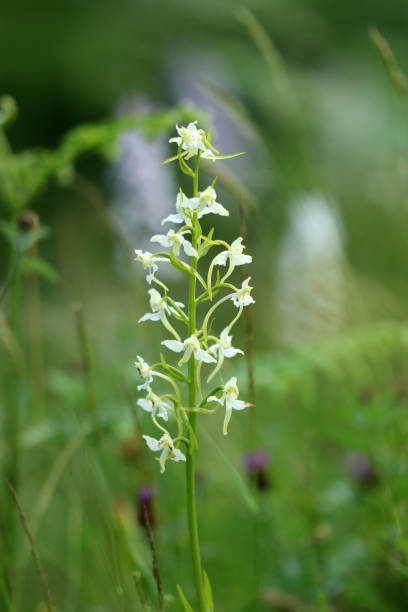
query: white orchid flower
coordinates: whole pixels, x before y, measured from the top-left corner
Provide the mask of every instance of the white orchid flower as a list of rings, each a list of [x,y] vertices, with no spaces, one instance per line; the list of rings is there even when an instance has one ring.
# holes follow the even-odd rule
[[[255,301],[250,294],[253,287],[248,285],[251,277],[244,280],[240,289],[230,296],[230,298],[233,302],[236,307],[240,307],[247,306],[255,302]]]
[[[174,443],[172,439],[169,434],[165,433],[159,440],[149,436],[143,435],[147,445],[153,452],[162,451],[160,456],[159,461],[161,468],[161,473],[165,472],[165,464],[168,459],[178,462],[179,461],[186,461],[186,457],[179,449],[175,448]]]
[[[144,314],[139,320],[139,322],[143,322],[147,320],[157,321],[161,320],[162,324],[177,338],[180,337],[170,324],[167,318],[167,315],[174,314],[178,315],[177,311],[172,307],[168,305],[166,301],[156,289],[150,289],[148,292],[150,296],[150,305],[152,312]],[[181,308],[183,308],[184,304],[180,302],[175,302],[175,304]]]
[[[144,251],[136,249],[135,250],[136,257],[135,260],[141,263],[144,269],[148,271],[146,279],[150,285],[154,277],[155,273],[158,269],[156,262],[161,261],[169,261],[163,257],[154,257],[153,254],[148,251]]]
[[[184,354],[178,364],[179,366],[189,361],[192,354],[197,361],[201,361],[207,363],[215,362],[216,360],[205,350],[201,349],[199,341],[194,334],[183,342],[179,341],[169,340],[162,341],[162,344],[174,352],[182,352],[184,349]]]
[[[179,257],[180,249],[182,246],[187,256],[194,257],[198,257],[198,252],[193,248],[192,244],[182,235],[187,232],[176,233],[172,228],[164,235],[155,235],[151,238],[151,242],[157,242],[163,246],[173,248],[174,256]]]
[[[147,387],[148,392],[146,398],[142,398],[137,401],[137,403],[144,411],[156,414],[161,418],[166,421],[168,420],[168,410],[172,411],[172,406],[165,402],[150,389],[150,387]]]
[[[189,123],[187,127],[176,125],[176,129],[179,136],[170,139],[169,143],[175,142],[179,146],[181,145],[183,151],[186,151],[185,158],[187,160],[196,155],[201,150],[201,157],[213,159],[215,154],[206,146],[206,135],[204,130],[196,128],[197,121],[193,122]]]
[[[168,215],[162,222],[162,225],[167,222],[170,222],[178,224],[183,223],[191,226],[193,222],[191,221],[193,212],[197,209],[200,203],[199,197],[188,198],[184,193],[180,190],[177,195],[176,202],[176,207],[177,213]]]
[[[229,248],[227,250],[223,251],[216,256],[214,260],[214,265],[225,265],[229,259],[229,266],[228,275],[230,274],[235,266],[251,263],[252,261],[252,256],[243,254],[245,247],[242,243],[243,237],[239,237],[233,241]]]
[[[216,343],[209,347],[209,352],[216,356],[218,352],[218,359],[217,366],[207,379],[207,383],[208,382],[213,379],[213,378],[223,365],[224,358],[231,358],[238,354],[244,354],[242,350],[232,347],[232,336],[228,334],[230,328],[226,327],[221,333],[219,338]]]
[[[237,377],[233,377],[224,385],[221,397],[212,396],[208,398],[208,401],[214,401],[225,407],[225,417],[223,425],[223,434],[227,436],[228,430],[228,425],[232,415],[232,410],[242,410],[251,405],[251,404],[238,399],[239,393],[237,385]]]
[[[198,200],[199,200],[199,204],[197,209],[197,213],[198,219],[207,214],[217,214],[223,216],[229,216],[229,211],[218,202],[216,202],[217,195],[215,190],[212,186],[208,186],[204,191],[200,192]]]
[[[144,361],[142,357],[138,355],[137,359],[134,363],[140,377],[146,381],[137,387],[138,390],[148,389],[150,384],[153,380],[153,374],[156,374],[149,365]]]

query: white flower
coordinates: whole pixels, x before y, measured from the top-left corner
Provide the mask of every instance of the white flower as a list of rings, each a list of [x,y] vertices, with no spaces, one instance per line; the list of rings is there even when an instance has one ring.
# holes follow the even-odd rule
[[[178,258],[180,251],[180,247],[182,246],[187,256],[198,257],[198,252],[193,248],[192,244],[182,235],[186,232],[177,233],[171,228],[166,235],[155,235],[151,238],[151,242],[157,242],[165,247],[169,247],[173,248],[174,255]]]
[[[153,452],[162,451],[159,461],[161,468],[161,473],[165,472],[165,464],[167,459],[171,459],[176,462],[181,461],[186,461],[185,455],[178,449],[174,447],[174,443],[172,439],[169,434],[165,433],[159,440],[149,436],[143,435],[147,445]]]
[[[191,221],[193,212],[198,208],[200,201],[199,197],[189,198],[181,191],[177,195],[176,202],[176,206],[177,214],[171,214],[162,220],[162,225],[167,222],[178,223],[176,224],[183,223],[191,226],[193,222]]]
[[[135,260],[141,263],[144,269],[148,271],[146,279],[150,285],[154,277],[155,272],[158,270],[157,261],[167,261],[167,259],[162,257],[155,257],[148,251],[144,251],[136,249],[135,250],[136,257]]]
[[[234,294],[231,295],[231,299],[236,307],[241,307],[249,305],[256,302],[255,301],[250,294],[253,287],[249,286],[249,282],[251,277],[249,277],[243,281],[241,288]]]
[[[219,203],[215,201],[217,196],[216,192],[212,186],[208,186],[206,189],[199,194],[199,204],[197,209],[197,213],[198,218],[210,213],[219,215],[224,216],[229,216],[229,211]]]
[[[137,404],[144,410],[151,413],[153,412],[158,414],[158,416],[166,421],[168,420],[168,410],[172,410],[172,406],[160,399],[160,397],[153,393],[149,387],[147,387],[148,392],[146,398],[142,398],[137,401]]]
[[[214,265],[225,265],[229,259],[230,270],[228,271],[232,273],[232,269],[236,266],[251,263],[253,258],[249,255],[242,254],[245,247],[242,243],[243,237],[239,237],[233,241],[228,250],[223,251],[216,256],[214,260]]]
[[[175,125],[179,136],[170,139],[169,143],[176,142],[178,146],[181,146],[183,150],[187,152],[184,159],[189,159],[201,151],[201,157],[206,158],[214,158],[214,153],[206,146],[206,136],[204,130],[196,128],[197,121],[189,123],[187,127]]]
[[[252,405],[239,399],[238,401],[239,391],[237,385],[237,377],[233,377],[224,385],[222,395],[220,398],[213,396],[209,397],[207,401],[215,401],[224,406],[226,411],[223,426],[223,435],[227,434],[228,425],[232,415],[232,409],[238,410],[242,410]]]
[[[156,374],[152,369],[138,354],[137,359],[134,363],[140,377],[144,379],[145,381],[143,384],[138,386],[137,389],[140,390],[144,389],[148,389],[150,384],[153,380],[153,374]]]
[[[196,360],[208,363],[217,361],[205,350],[201,349],[200,344],[196,336],[192,335],[183,342],[172,340],[168,340],[162,341],[162,344],[174,352],[182,352],[184,349],[184,354],[182,358],[179,362],[179,366],[188,362],[192,354],[193,354]]]
[[[224,358],[231,358],[239,353],[244,354],[242,350],[234,348],[231,343],[232,340],[232,336],[228,334],[228,327],[221,332],[220,337],[215,344],[208,348],[210,352],[215,355],[218,353],[218,362],[216,367],[209,377],[207,381],[208,382],[212,379],[222,366]]]
[[[150,296],[150,306],[153,313],[147,313],[140,318],[138,322],[143,322],[147,320],[157,321],[161,320],[164,326],[173,334],[178,338],[178,335],[168,322],[167,315],[170,314],[178,314],[176,310],[173,307],[169,306],[165,300],[156,289],[150,289],[148,292]],[[180,308],[184,307],[184,304],[180,302],[175,302]]]

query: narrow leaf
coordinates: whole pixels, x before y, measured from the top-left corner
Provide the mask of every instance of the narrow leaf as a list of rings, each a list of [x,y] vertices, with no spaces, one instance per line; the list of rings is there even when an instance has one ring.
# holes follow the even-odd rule
[[[206,608],[206,612],[214,612],[214,606],[211,585],[207,574],[204,570],[203,573],[203,579],[204,593],[204,597]]]
[[[179,596],[185,612],[194,612],[194,611],[192,607],[189,603],[184,594],[180,586],[177,583],[177,588]]]

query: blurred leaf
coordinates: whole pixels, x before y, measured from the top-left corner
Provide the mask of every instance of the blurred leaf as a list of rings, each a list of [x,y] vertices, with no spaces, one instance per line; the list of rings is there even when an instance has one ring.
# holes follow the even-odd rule
[[[207,574],[204,570],[203,572],[203,579],[204,595],[204,599],[206,607],[206,612],[214,612],[214,607],[212,591],[211,585]]]
[[[185,612],[194,612],[193,608],[192,607],[188,602],[180,586],[177,583],[177,588],[179,596]]]
[[[33,256],[25,257],[23,261],[23,269],[29,272],[33,272],[43,277],[51,282],[56,282],[59,280],[59,276],[55,269],[49,264],[41,258]]]

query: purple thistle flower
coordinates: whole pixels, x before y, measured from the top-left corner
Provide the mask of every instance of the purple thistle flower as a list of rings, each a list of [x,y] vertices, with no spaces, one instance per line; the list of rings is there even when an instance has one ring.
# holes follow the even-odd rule
[[[379,477],[369,456],[361,451],[350,451],[345,458],[345,465],[350,476],[357,481],[364,485],[373,485],[377,483]]]
[[[258,450],[246,454],[243,458],[243,466],[248,475],[250,481],[256,485],[259,490],[265,490],[270,488],[270,480],[266,470],[267,467],[270,462],[270,458],[267,452],[262,450]]]
[[[155,523],[155,518],[153,508],[153,498],[154,496],[152,488],[148,485],[144,484],[139,487],[137,494],[138,508],[138,521],[141,526],[146,527],[146,521],[145,510],[146,510],[149,523],[152,528]]]

